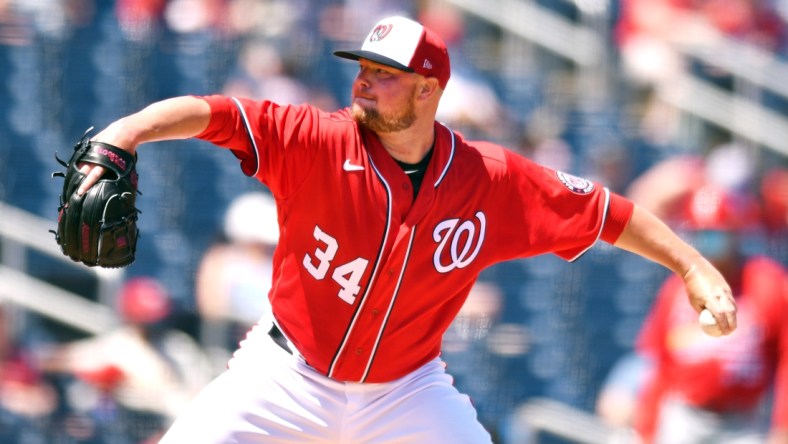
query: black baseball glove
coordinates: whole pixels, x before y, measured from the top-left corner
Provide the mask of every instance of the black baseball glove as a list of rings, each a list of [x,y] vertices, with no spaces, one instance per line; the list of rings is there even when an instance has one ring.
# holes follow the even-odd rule
[[[52,176],[65,178],[60,200],[57,231],[53,233],[64,254],[73,260],[91,266],[117,268],[131,264],[134,260],[139,231],[136,225],[139,211],[135,207],[138,177],[136,171],[136,156],[109,144],[89,140],[88,134],[92,128],[86,132],[75,146],[73,155],[67,163],[55,156],[56,160],[66,168],[66,172],[54,172]],[[92,163],[104,167],[105,171],[102,177],[80,197],[76,192],[85,175],[77,169],[80,163]]]

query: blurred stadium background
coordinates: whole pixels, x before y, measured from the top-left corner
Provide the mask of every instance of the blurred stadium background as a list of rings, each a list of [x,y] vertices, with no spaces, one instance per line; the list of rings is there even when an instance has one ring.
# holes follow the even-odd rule
[[[48,230],[55,229],[60,180],[51,179],[55,153],[67,158],[74,143],[89,126],[100,127],[153,101],[176,95],[219,93],[311,102],[327,108],[346,105],[356,66],[331,57],[333,49],[355,47],[378,17],[394,13],[416,17],[438,30],[449,43],[454,69],[439,118],[470,137],[492,139],[548,165],[603,182],[624,195],[644,172],[662,162],[690,156],[708,161],[718,178],[762,201],[784,198],[788,191],[763,180],[788,167],[788,94],[785,29],[788,2],[781,0],[745,1],[751,10],[726,8],[724,1],[679,2],[612,0],[447,0],[441,1],[321,0],[0,0],[0,292],[9,342],[33,356],[52,344],[104,333],[118,324],[113,301],[125,281],[137,276],[149,276],[164,284],[174,303],[169,325],[199,340],[201,320],[195,306],[195,275],[200,259],[222,230],[222,216],[235,195],[262,187],[241,174],[230,153],[190,140],[143,147],[140,154],[141,234],[136,264],[122,270],[91,270],[64,260]],[[601,244],[572,265],[551,256],[507,263],[485,271],[474,305],[464,312],[447,336],[445,356],[460,388],[474,397],[480,416],[501,442],[608,442],[616,434],[593,415],[598,391],[614,363],[631,350],[640,325],[666,270]],[[0,442],[117,443],[144,442],[146,418],[108,415],[105,404],[71,406],[72,396],[55,380],[56,408],[23,415],[4,396],[3,386],[18,379],[0,359]],[[788,261],[785,214],[753,231],[746,249]],[[684,4],[687,22],[659,23],[659,30],[637,28],[637,7]]]

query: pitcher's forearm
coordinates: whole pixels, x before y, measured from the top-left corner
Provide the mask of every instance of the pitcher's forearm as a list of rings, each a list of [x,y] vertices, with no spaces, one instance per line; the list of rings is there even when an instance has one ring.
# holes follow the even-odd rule
[[[190,96],[183,96],[160,101],[150,105],[138,112],[116,120],[94,136],[92,140],[109,144],[134,154],[138,146],[143,143],[166,140],[191,138],[201,133],[210,123],[211,112],[209,104],[200,98]],[[82,195],[104,175],[104,168],[96,164],[83,163],[78,165],[79,169],[86,176],[80,184],[76,194]]]
[[[736,305],[729,285],[719,271],[693,247],[683,240],[664,223],[646,210],[635,206],[629,222],[614,245],[665,266],[683,279],[690,304],[699,313],[705,308],[711,312],[723,334],[729,334],[736,329]]]
[[[206,128],[210,120],[210,107],[204,100],[191,96],[184,96],[164,100],[150,105],[138,112],[122,118],[112,123],[106,128],[93,137],[94,140],[106,142],[132,152],[136,150],[137,146],[143,143],[166,140],[190,138],[199,134]]]
[[[629,222],[614,244],[617,247],[639,255],[662,265],[669,269],[683,278],[693,269],[706,261],[698,251],[678,236],[663,222],[649,212],[636,205]]]

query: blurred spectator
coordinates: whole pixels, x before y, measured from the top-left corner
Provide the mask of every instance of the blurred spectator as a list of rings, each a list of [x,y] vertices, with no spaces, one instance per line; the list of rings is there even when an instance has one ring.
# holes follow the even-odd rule
[[[266,98],[277,103],[288,104],[298,104],[307,102],[309,98],[307,87],[295,77],[287,73],[285,63],[277,47],[269,43],[258,40],[251,40],[245,44],[239,57],[238,64],[238,70],[230,76],[223,89],[223,94],[231,96],[258,99]]]
[[[271,313],[267,296],[271,287],[272,269],[272,257],[279,235],[275,202],[268,192],[259,191],[242,194],[233,200],[225,213],[223,232],[218,242],[206,251],[197,270],[196,283],[196,294],[198,311],[203,321],[201,341],[211,356],[216,370],[225,368],[227,360],[247,331],[266,314]]]
[[[701,156],[693,155],[683,155],[679,156],[673,156],[653,165],[631,183],[626,193],[628,197],[641,206],[652,212],[663,220],[667,221],[674,218],[681,213],[681,207],[686,198],[705,183],[704,173],[705,165],[704,160]]]
[[[517,148],[523,155],[534,161],[553,169],[561,171],[568,171],[573,169],[575,160],[572,148],[562,136],[566,129],[566,118],[550,106],[542,106],[533,111],[525,123],[522,136]]]
[[[769,233],[788,235],[788,168],[772,167],[763,175],[760,185],[760,194],[762,202],[763,212],[763,218],[765,227]]]
[[[444,337],[443,348],[444,353],[453,353],[466,352],[477,343],[486,341],[491,330],[496,324],[499,318],[503,303],[501,289],[493,282],[480,280],[475,283],[460,311]]]
[[[436,118],[453,129],[462,133],[469,139],[482,138],[500,140],[504,139],[509,129],[506,124],[510,123],[496,92],[487,79],[472,70],[468,64],[453,68],[452,79],[447,86],[438,109]],[[455,57],[462,53],[462,46],[465,35],[464,17],[457,9],[445,3],[431,3],[419,13],[419,21],[437,33],[453,51]]]
[[[476,76],[471,76],[461,72],[452,74],[452,81],[448,84],[437,113],[437,119],[469,138],[488,138],[492,137],[499,141],[506,133],[507,127],[507,118],[495,92],[489,84],[480,77]]]
[[[745,147],[734,143],[724,143],[714,147],[707,156],[688,154],[669,157],[653,165],[630,184],[626,192],[627,197],[664,220],[671,222],[682,222],[687,201],[696,191],[708,184],[739,193],[747,191],[753,187],[753,182],[757,179],[754,162]],[[753,200],[745,209],[752,214],[758,211]]]
[[[788,443],[788,277],[784,268],[775,260],[761,256],[748,257],[743,254],[741,242],[751,221],[749,211],[738,204],[741,200],[732,193],[713,186],[706,186],[693,193],[687,201],[684,223],[695,246],[718,267],[732,287],[739,311],[737,331],[723,338],[711,338],[699,329],[697,313],[685,303],[687,297],[677,276],[672,276],[663,284],[637,341],[637,352],[654,363],[653,371],[641,391],[635,412],[634,426],[646,443],[665,443],[670,444],[724,442],[751,443]],[[759,411],[773,385],[773,400],[770,431],[767,438],[759,427]]]
[[[225,2],[213,0],[168,0],[163,13],[163,18],[169,29],[179,34],[189,34],[210,31],[222,24]]]
[[[782,113],[785,108],[785,99],[733,75],[729,71],[699,54],[712,54],[717,57],[740,58],[742,53],[729,43],[734,42],[763,49],[778,56],[786,50],[786,29],[771,0],[622,0],[618,20],[615,25],[614,37],[619,49],[621,72],[628,81],[626,91],[633,93],[630,100],[636,104],[643,119],[642,136],[656,146],[664,147],[680,143],[687,134],[683,132],[686,114],[679,108],[662,100],[663,92],[676,90],[686,83],[685,77],[703,81],[707,85],[753,101],[769,108],[775,107]],[[743,65],[756,64],[754,56],[751,60],[736,60]],[[700,141],[710,138],[711,134],[701,134]],[[704,132],[711,133],[714,128],[702,128]]]
[[[31,24],[16,5],[15,0],[0,0],[0,45],[7,45],[11,46],[22,45],[27,45],[31,42],[32,33]]]
[[[5,13],[18,14],[25,16],[25,25],[30,26],[39,38],[58,40],[64,40],[71,36],[75,27],[82,27],[90,23],[95,11],[95,0],[73,0],[69,1],[51,0],[26,1],[21,0],[0,0],[0,24],[4,21],[2,17]]]
[[[508,319],[506,295],[498,280],[489,278],[478,280],[474,285],[459,313],[445,334],[442,343],[441,356],[455,380],[455,385],[470,397],[477,411],[479,420],[491,435],[493,443],[514,442],[509,440],[509,414],[515,406],[525,399],[527,382],[523,376],[523,358],[528,352],[532,342],[530,326]]]
[[[441,355],[455,378],[457,387],[471,397],[477,409],[479,419],[491,435],[494,442],[499,442],[500,431],[498,422],[500,418],[496,414],[496,402],[495,391],[501,389],[498,362],[492,351],[493,344],[488,343],[496,339],[493,335],[495,330],[501,327],[499,323],[504,301],[502,291],[495,282],[478,280],[474,285],[460,311],[443,337]],[[504,347],[511,344],[500,344]],[[507,342],[505,337],[502,342]]]
[[[296,71],[289,61],[283,56],[282,51],[278,46],[266,40],[259,38],[252,38],[244,43],[237,61],[237,67],[231,72],[222,89],[222,93],[229,96],[257,99],[265,99],[282,104],[293,104],[310,103],[322,109],[332,109],[337,106],[334,98],[325,87],[312,87],[308,85],[297,75]]]
[[[621,52],[624,71],[633,79],[646,84],[669,81],[687,67],[687,61],[676,47],[684,44],[705,45],[717,43],[721,37],[729,37],[777,52],[785,44],[784,25],[771,2],[764,0],[622,0],[620,16],[615,30],[617,42]]]
[[[549,137],[544,139],[530,141],[526,140],[522,142],[521,152],[532,160],[553,169],[564,171],[571,170],[573,166],[574,157],[569,144],[563,139],[559,137]]]
[[[113,65],[120,69],[117,75],[122,75],[124,81],[119,84],[113,82],[113,88],[121,87],[120,103],[133,107],[156,95],[156,90],[163,77],[160,72],[156,72],[155,61],[157,50],[157,43],[161,38],[163,27],[163,15],[167,0],[118,0],[114,5],[118,35],[122,37],[120,41],[107,40],[111,46],[105,58],[108,64]],[[113,96],[108,93],[104,100],[112,100]]]
[[[632,428],[634,415],[637,408],[637,401],[645,381],[649,376],[652,366],[650,360],[634,351],[623,355],[615,362],[602,384],[595,403],[595,412],[602,420],[607,425],[617,429],[628,430]]]
[[[785,46],[785,25],[780,18],[774,2],[769,0],[704,0],[698,2],[696,7],[699,14],[715,29],[724,35],[764,48],[773,52],[778,52]]]
[[[672,79],[684,69],[685,61],[671,44],[675,39],[702,39],[709,38],[709,30],[698,26],[696,18],[690,8],[689,1],[681,0],[622,0],[620,8],[621,12],[615,28],[616,39],[621,55],[623,72],[631,79],[643,86]]]
[[[604,135],[600,134],[595,141],[589,143],[584,152],[580,169],[584,177],[606,184],[611,191],[618,193],[623,193],[629,185],[633,177],[633,171],[631,151],[613,130]]]
[[[47,423],[57,408],[58,398],[53,386],[34,365],[34,360],[26,350],[18,344],[13,330],[8,306],[0,303],[0,442],[23,442],[25,437],[29,438],[38,437],[40,443],[46,428],[38,427]]]
[[[115,9],[120,29],[126,39],[133,41],[139,41],[148,40],[156,36],[162,23],[162,18],[167,1],[165,0],[118,0],[115,5]]]
[[[49,371],[74,376],[76,381],[66,389],[69,406],[76,411],[95,412],[73,417],[85,423],[91,416],[106,420],[108,415],[114,418],[134,435],[133,443],[157,438],[197,392],[212,376],[208,362],[196,342],[183,332],[166,327],[166,321],[171,313],[170,297],[165,288],[156,280],[144,276],[128,280],[118,295],[116,308],[123,325],[104,334],[58,346],[42,361]]]
[[[299,38],[295,35],[299,32],[308,32],[312,30],[298,29],[301,20],[319,7],[314,0],[223,0],[219,2],[215,0],[199,0],[203,2],[218,3],[226,5],[226,19],[234,30],[251,38],[280,39]],[[183,3],[196,0],[178,0]],[[187,12],[190,8],[184,8]]]

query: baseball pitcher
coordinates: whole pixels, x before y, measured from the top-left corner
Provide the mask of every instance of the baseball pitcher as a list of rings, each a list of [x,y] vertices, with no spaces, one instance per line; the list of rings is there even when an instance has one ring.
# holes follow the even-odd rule
[[[329,113],[308,105],[290,105],[220,96],[187,96],[164,100],[112,123],[92,139],[135,153],[141,143],[194,137],[228,149],[239,161],[242,172],[266,185],[276,199],[280,231],[269,298],[273,313],[249,332],[223,374],[204,389],[163,438],[163,443],[489,443],[492,439],[477,420],[472,402],[455,388],[440,359],[441,339],[481,271],[496,263],[550,252],[572,262],[601,240],[667,266],[681,278],[695,312],[708,308],[726,335],[736,328],[736,309],[727,283],[710,263],[653,216],[598,183],[544,167],[493,143],[470,141],[435,120],[438,103],[450,77],[449,53],[443,41],[432,31],[405,17],[388,17],[375,24],[359,49],[334,53],[358,64],[349,107]],[[83,193],[104,174],[101,166],[85,162],[80,169],[86,176],[77,193]]]

